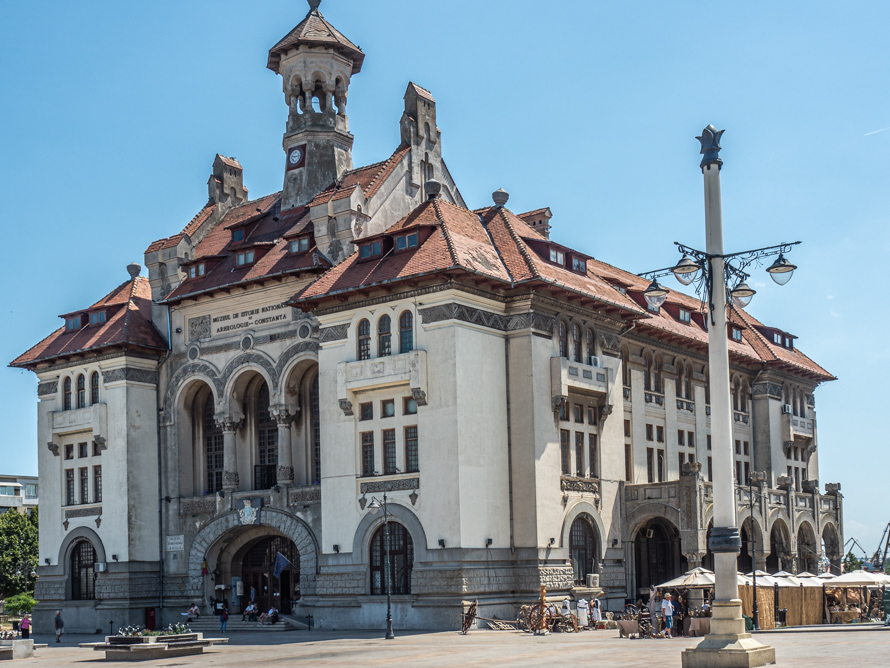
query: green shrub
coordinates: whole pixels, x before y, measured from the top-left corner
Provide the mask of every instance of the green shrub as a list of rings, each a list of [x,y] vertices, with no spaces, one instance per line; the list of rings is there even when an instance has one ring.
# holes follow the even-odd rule
[[[29,593],[22,593],[5,599],[5,610],[7,614],[14,615],[30,614],[37,603],[37,602]]]

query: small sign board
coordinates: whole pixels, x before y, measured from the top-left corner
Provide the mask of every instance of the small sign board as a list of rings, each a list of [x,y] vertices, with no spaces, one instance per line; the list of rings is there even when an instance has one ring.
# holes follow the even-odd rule
[[[166,551],[171,552],[184,551],[184,535],[170,535],[166,537]]]

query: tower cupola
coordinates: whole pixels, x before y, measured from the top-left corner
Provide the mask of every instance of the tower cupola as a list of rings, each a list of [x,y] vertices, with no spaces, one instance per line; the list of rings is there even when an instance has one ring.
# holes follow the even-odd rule
[[[310,11],[302,21],[270,50],[267,67],[282,77],[284,96],[290,110],[283,145],[287,160],[281,209],[288,209],[304,205],[353,166],[351,152],[353,137],[349,132],[346,104],[350,77],[361,70],[364,54],[360,49],[331,25],[318,10],[320,0],[309,0]]]

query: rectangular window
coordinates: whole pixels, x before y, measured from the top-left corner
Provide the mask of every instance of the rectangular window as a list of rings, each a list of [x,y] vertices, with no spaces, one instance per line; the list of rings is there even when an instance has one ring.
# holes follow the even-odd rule
[[[84,467],[79,469],[80,491],[80,503],[83,504],[89,503],[89,469]]]
[[[685,446],[685,432],[682,430],[678,430],[678,445],[681,446]]]
[[[707,450],[711,450],[712,448],[712,438],[710,434],[708,434],[707,437]]]
[[[573,258],[573,270],[582,274],[586,274],[586,260],[578,258]]]
[[[595,407],[587,407],[587,421],[589,425],[594,425],[597,423],[596,418],[596,411]]]
[[[684,323],[689,324],[691,319],[691,315],[689,311],[681,308],[679,311],[679,320]]]
[[[25,489],[25,499],[34,499],[38,498],[37,484],[26,484]]]
[[[551,248],[550,251],[550,261],[556,264],[563,266],[565,265],[564,255],[562,251]]]
[[[694,432],[687,432],[687,445],[691,448],[695,447],[695,441]]]
[[[682,452],[678,454],[679,467],[679,471],[682,472],[685,458],[684,452],[683,454]]]
[[[750,455],[749,454],[749,442],[745,441],[743,443],[743,454],[746,456]]]
[[[561,459],[561,468],[562,474],[567,476],[571,474],[569,443],[569,431],[565,430],[561,430],[560,433]]]
[[[65,447],[65,452],[64,456],[65,460],[72,460],[74,457],[74,448],[73,444],[67,444],[63,447]]]
[[[417,404],[416,400],[412,397],[405,397],[403,400],[403,415],[412,415],[417,413]]]
[[[94,312],[90,314],[90,325],[96,325],[101,324],[106,322],[106,311],[101,311]]]
[[[392,475],[397,473],[396,438],[394,429],[383,430],[384,464],[384,473],[387,475]]]
[[[741,342],[742,340],[742,330],[738,328],[732,328],[732,339],[736,341]]]
[[[646,440],[649,441],[653,441],[654,439],[653,432],[654,434],[654,429],[653,425],[647,423],[646,428]]]
[[[585,470],[584,453],[585,447],[584,440],[584,433],[580,432],[575,432],[575,449],[576,477],[585,477]]]
[[[96,457],[97,456],[101,456],[101,450],[98,443],[94,440],[92,446],[92,456]]]
[[[65,493],[66,505],[75,505],[75,492],[74,469],[66,469],[65,474],[65,481],[66,489]]]
[[[88,443],[78,443],[78,458],[84,458],[88,456]]]
[[[583,413],[584,407],[578,404],[573,406],[574,412],[574,421],[577,423],[583,423]]]
[[[243,241],[244,237],[244,228],[232,230],[232,242],[238,242]]]
[[[598,436],[595,434],[588,434],[589,443],[588,441],[589,449],[589,461],[590,477],[595,478],[599,478],[598,451]]]
[[[93,488],[94,500],[95,503],[102,503],[102,466],[93,466],[93,478],[94,484]]]
[[[774,343],[778,345],[782,345],[783,343],[783,335],[780,333],[774,333],[773,336]]]
[[[371,402],[360,404],[359,417],[360,421],[373,420],[373,403]]]
[[[205,272],[205,265],[202,263],[195,265],[191,266],[188,270],[188,274],[189,278],[194,278],[204,276]]]
[[[0,486],[0,496],[15,496],[15,488],[11,486],[7,486],[3,485],[4,486]]]
[[[67,331],[78,329],[81,327],[81,316],[69,317],[71,318],[66,318],[66,323],[65,327]]]
[[[748,462],[744,462],[744,472],[745,476],[744,481],[746,484],[750,479],[750,463]]]
[[[656,429],[656,441],[660,443],[664,443],[664,427],[662,426],[657,426]]]
[[[658,482],[663,482],[665,479],[665,458],[663,450],[657,450],[657,462]]]
[[[362,476],[373,476],[375,472],[374,463],[374,436],[373,432],[365,432],[361,434],[362,446]]]
[[[393,399],[388,400],[383,400],[381,403],[381,417],[386,418],[395,417],[395,403]]]
[[[300,253],[308,251],[309,247],[309,237],[303,237],[290,241],[289,248],[291,253]]]
[[[624,436],[627,437],[631,437],[631,421],[626,419],[625,421],[624,419]]]
[[[633,482],[633,461],[632,444],[625,444],[625,478],[627,482]]]
[[[653,448],[647,448],[647,481],[650,483],[655,482],[654,458],[655,454]]]
[[[740,485],[743,484],[742,473],[742,465],[741,461],[735,460],[736,476],[736,483]]]
[[[254,263],[254,251],[252,250],[240,252],[236,254],[236,266],[243,266]]]
[[[360,246],[360,259],[364,259],[377,256],[381,254],[381,250],[382,248],[380,240]]]
[[[413,233],[406,236],[396,237],[396,250],[403,250],[407,248],[412,248],[418,245],[418,233]]]
[[[418,426],[411,426],[405,427],[405,446],[406,466],[407,472],[419,472],[418,433]]]
[[[568,404],[569,403],[565,402],[560,404],[559,409],[559,419],[562,421],[568,421]]]
[[[737,455],[741,455],[741,441],[737,439],[736,441],[735,439],[735,454]]]

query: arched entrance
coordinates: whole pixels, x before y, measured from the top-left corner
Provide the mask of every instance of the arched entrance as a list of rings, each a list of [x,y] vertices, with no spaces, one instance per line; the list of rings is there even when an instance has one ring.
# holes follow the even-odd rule
[[[798,557],[798,569],[796,572],[806,571],[815,573],[818,569],[818,564],[820,556],[817,551],[817,543],[815,533],[811,525],[807,522],[802,522],[799,528],[797,537]]]
[[[790,538],[786,523],[781,519],[777,519],[773,524],[770,533],[770,553],[766,560],[767,572],[773,573],[785,569],[786,562],[791,558],[790,545]]]
[[[393,595],[411,594],[411,577],[414,559],[414,547],[411,535],[405,526],[399,523],[390,521],[387,528],[382,526],[378,528],[371,541],[370,548],[371,561],[370,565],[371,585],[371,595],[378,595],[386,594],[386,553],[384,536],[388,529],[389,584]]]
[[[681,575],[687,570],[687,563],[681,552],[678,532],[674,526],[660,518],[653,518],[639,529],[634,540],[636,568],[636,583],[640,594],[647,592],[650,586],[657,585]]]
[[[830,561],[830,572],[836,575],[841,575],[841,565],[842,555],[840,547],[840,540],[835,526],[829,523],[824,526],[822,533],[822,545],[823,555]]]
[[[300,598],[300,556],[298,550],[292,541],[282,536],[270,536],[257,541],[247,548],[240,560],[240,568],[244,591],[242,608],[247,606],[252,586],[257,590],[257,603],[260,610],[265,611],[274,606],[286,615],[290,613],[294,602]],[[286,564],[279,577],[275,577],[275,566],[279,553],[291,563]],[[238,570],[233,563],[233,573]]]
[[[573,571],[574,582],[578,585],[585,586],[587,575],[598,573],[599,563],[599,542],[597,532],[592,520],[588,515],[582,514],[572,522],[569,539],[570,555]]]

